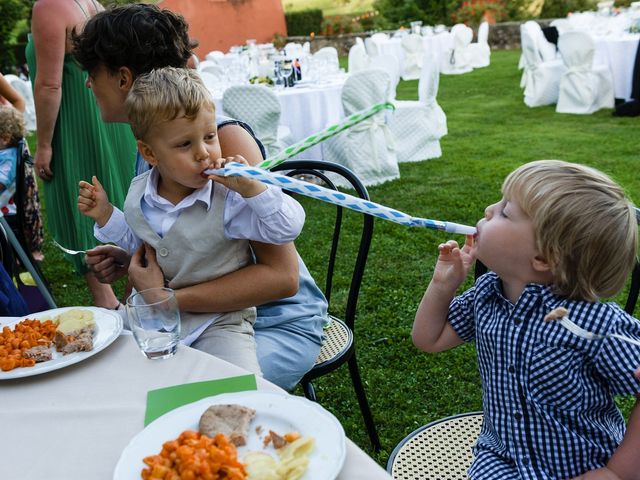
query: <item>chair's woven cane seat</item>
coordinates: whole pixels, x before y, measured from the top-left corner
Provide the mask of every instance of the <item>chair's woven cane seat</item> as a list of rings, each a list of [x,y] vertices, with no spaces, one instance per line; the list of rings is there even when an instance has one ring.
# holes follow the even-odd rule
[[[318,358],[316,359],[315,366],[318,366],[330,361],[345,352],[351,345],[353,341],[353,333],[344,322],[334,317],[331,317],[331,322],[328,327],[324,329],[325,340],[322,345]]]
[[[395,480],[450,480],[467,479],[467,471],[473,461],[472,448],[479,435],[483,417],[482,413],[458,415],[434,422],[411,433],[396,448],[391,458],[392,464],[389,470]]]

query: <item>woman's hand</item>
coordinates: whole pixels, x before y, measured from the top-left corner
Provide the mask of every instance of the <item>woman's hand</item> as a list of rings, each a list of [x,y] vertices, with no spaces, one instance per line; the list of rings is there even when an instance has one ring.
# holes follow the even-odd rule
[[[101,283],[110,284],[116,281],[126,275],[131,258],[127,251],[119,247],[112,245],[101,245],[86,251],[85,262],[92,272]]]
[[[38,146],[36,150],[34,162],[34,168],[37,174],[42,180],[46,181],[50,181],[53,176],[52,168],[51,167],[52,151],[51,146]]]
[[[612,471],[606,467],[604,467],[597,469],[588,471],[581,475],[572,479],[573,480],[620,480],[620,477],[618,476]]]
[[[164,275],[156,259],[156,252],[154,248],[144,242],[133,256],[129,266],[129,280],[133,286],[137,291],[141,291],[151,288],[159,288],[164,287]]]

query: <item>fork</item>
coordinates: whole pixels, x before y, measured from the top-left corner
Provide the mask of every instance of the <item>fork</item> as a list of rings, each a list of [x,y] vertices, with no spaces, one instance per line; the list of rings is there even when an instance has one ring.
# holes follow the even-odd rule
[[[52,240],[53,244],[59,248],[61,250],[66,253],[71,255],[84,254],[86,253],[86,250],[75,250],[69,249],[61,245],[54,239]]]
[[[588,340],[601,340],[610,337],[616,338],[635,345],[640,346],[640,341],[619,334],[611,333],[604,335],[596,334],[582,328],[569,319],[567,316],[563,316],[557,319],[563,327],[575,335]]]

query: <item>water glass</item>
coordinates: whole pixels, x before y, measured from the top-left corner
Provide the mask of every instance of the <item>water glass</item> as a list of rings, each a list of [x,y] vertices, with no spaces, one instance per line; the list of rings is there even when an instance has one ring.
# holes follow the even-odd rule
[[[153,288],[133,293],[127,300],[127,311],[129,322],[134,338],[143,354],[150,359],[161,359],[170,357],[176,353],[180,337],[180,314],[174,291],[169,288]]]

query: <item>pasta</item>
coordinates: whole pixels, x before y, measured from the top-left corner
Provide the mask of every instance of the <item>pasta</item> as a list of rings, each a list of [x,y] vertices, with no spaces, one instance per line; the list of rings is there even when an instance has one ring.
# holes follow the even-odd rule
[[[188,430],[180,434],[179,438],[164,443],[160,454],[144,457],[143,462],[148,466],[141,471],[141,479],[146,480],[243,480],[247,479],[244,465],[238,461],[236,447],[222,434],[218,434],[213,439],[194,431]]]
[[[248,475],[248,480],[299,480],[305,473],[309,465],[309,456],[314,447],[315,441],[313,437],[306,436],[297,439],[282,448],[276,450],[279,456],[279,460],[274,459],[271,455],[263,452],[251,452],[245,455],[243,459]]]
[[[25,352],[33,347],[40,346],[49,346],[55,334],[56,326],[51,320],[43,321],[26,319],[16,324],[12,331],[7,325],[2,330],[0,337],[0,370],[7,371],[20,367],[31,367],[37,362],[32,358],[25,358]]]

